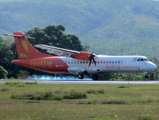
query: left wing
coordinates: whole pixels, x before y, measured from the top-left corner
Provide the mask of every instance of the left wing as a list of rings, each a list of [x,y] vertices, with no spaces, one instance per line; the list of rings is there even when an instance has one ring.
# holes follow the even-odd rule
[[[72,50],[66,49],[61,48],[52,46],[40,44],[36,45],[34,45],[35,47],[40,48],[46,50],[47,50],[48,53],[53,54],[60,56],[71,57],[77,59],[85,60],[89,60],[89,58],[91,54],[92,53],[86,52],[81,52]]]

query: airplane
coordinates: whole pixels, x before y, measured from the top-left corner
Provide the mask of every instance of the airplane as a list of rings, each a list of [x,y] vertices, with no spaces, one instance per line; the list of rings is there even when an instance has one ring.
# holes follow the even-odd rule
[[[97,55],[87,52],[76,51],[47,45],[39,44],[34,46],[41,49],[47,50],[47,52],[52,54],[45,54],[40,52],[36,49],[29,43],[28,39],[35,39],[32,37],[27,37],[24,33],[20,32],[15,32],[12,34],[3,34],[6,36],[10,36],[14,37],[15,42],[19,60],[13,60],[12,63],[15,64],[26,67],[46,72],[64,74],[62,73],[76,74],[79,79],[83,79],[86,75],[92,75],[92,79],[94,80],[98,80],[99,78],[99,74],[109,73],[113,72],[114,73],[148,73],[156,69],[157,67],[155,64],[148,60],[148,58],[144,56],[137,56],[139,55],[131,56],[127,56]],[[53,54],[55,55],[50,55]]]

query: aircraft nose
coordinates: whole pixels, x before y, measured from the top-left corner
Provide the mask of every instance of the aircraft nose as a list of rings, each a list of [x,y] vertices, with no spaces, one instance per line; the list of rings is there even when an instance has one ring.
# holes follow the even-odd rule
[[[154,70],[158,67],[153,63],[152,62],[150,66],[151,70]]]

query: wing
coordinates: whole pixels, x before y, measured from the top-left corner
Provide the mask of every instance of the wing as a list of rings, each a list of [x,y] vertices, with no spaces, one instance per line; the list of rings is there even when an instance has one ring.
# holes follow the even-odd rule
[[[40,48],[46,50],[47,50],[48,53],[53,54],[60,56],[64,56],[69,57],[73,54],[77,54],[80,52],[76,51],[70,50],[57,47],[47,45],[39,44],[38,45],[34,45],[35,47]]]
[[[34,45],[35,47],[40,48],[46,50],[47,50],[48,53],[53,54],[60,56],[71,57],[77,59],[85,60],[89,60],[89,58],[91,53],[87,52],[81,52],[72,50],[66,49],[61,48],[52,46],[40,44],[36,45]]]

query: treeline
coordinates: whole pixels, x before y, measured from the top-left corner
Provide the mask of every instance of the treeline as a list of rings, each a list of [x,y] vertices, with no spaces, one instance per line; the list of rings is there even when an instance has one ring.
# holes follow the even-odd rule
[[[76,36],[72,34],[64,34],[65,28],[65,27],[61,25],[56,26],[52,25],[53,26],[47,26],[44,28],[42,28],[36,27],[32,29],[25,33],[28,36],[35,37],[35,40],[31,40],[29,41],[32,45],[39,44],[45,44],[73,50],[82,51],[87,51],[89,47],[87,46],[83,46],[77,36]],[[10,79],[15,78],[15,79],[20,78],[26,78],[30,76],[37,75],[47,75],[54,76],[53,74],[45,73],[16,65],[12,64],[11,61],[17,59],[18,59],[16,50],[15,45],[15,44],[13,41],[13,39],[8,38],[4,40],[1,36],[0,38],[0,79],[2,78],[6,78]],[[155,71],[149,74],[149,78],[147,79],[145,77],[143,74],[132,74],[108,73],[100,76],[101,81],[102,80],[157,80],[159,79],[158,70]],[[159,65],[159,59],[155,57],[151,59],[155,64]],[[39,49],[39,51],[44,52],[46,51],[43,51]]]

